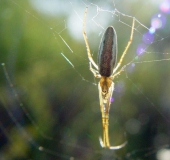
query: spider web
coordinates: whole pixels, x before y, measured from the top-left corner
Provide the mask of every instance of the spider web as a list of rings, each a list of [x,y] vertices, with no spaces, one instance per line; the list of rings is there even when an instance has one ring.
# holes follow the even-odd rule
[[[166,0],[156,2],[152,0],[146,1],[131,0],[127,1],[111,0],[94,2],[92,1],[80,1],[72,0],[68,1],[46,0],[41,1],[37,0],[24,1],[20,0],[5,0],[0,2],[1,12],[0,26],[1,38],[1,63],[0,96],[1,100],[0,133],[1,148],[0,153],[0,159],[84,159],[152,159],[165,160],[169,157],[170,109],[169,111],[170,102],[169,97],[170,87],[169,83],[170,79],[169,68],[170,53],[169,44],[169,24],[170,2]],[[124,72],[114,79],[115,86],[115,90],[113,94],[113,102],[111,105],[109,125],[111,145],[119,145],[126,139],[128,142],[127,146],[122,149],[117,151],[113,151],[101,148],[98,139],[102,134],[101,121],[101,117],[99,105],[97,84],[98,82],[89,70],[89,63],[82,33],[82,27],[85,9],[88,5],[86,29],[91,51],[93,58],[96,62],[99,43],[104,30],[110,25],[114,26],[118,37],[118,61],[130,37],[133,16],[136,18],[134,32],[133,41],[123,61]]]

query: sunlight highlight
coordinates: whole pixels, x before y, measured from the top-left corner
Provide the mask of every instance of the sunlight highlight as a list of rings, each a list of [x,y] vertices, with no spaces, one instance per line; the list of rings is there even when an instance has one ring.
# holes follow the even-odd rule
[[[170,160],[170,149],[162,149],[157,152],[157,157],[156,155],[157,159],[158,160]]]

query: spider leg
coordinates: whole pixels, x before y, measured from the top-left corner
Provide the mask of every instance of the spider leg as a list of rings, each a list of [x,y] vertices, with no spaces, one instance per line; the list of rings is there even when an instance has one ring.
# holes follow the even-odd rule
[[[135,22],[135,18],[133,18],[132,26],[130,38],[126,47],[125,48],[125,49],[117,65],[113,71],[112,75],[115,73],[122,63],[123,60],[127,52],[127,51],[129,48],[132,42],[133,38],[134,30]]]
[[[100,86],[100,84],[98,84],[99,93],[100,105],[101,112],[102,116],[102,120],[103,134],[103,138],[99,138],[100,143],[103,148],[107,148],[115,150],[122,148],[127,144],[127,142],[126,140],[123,144],[116,146],[110,146],[109,133],[109,117],[110,103],[111,105],[110,99],[111,99],[114,88],[114,83],[112,83],[109,89],[107,98],[107,102],[105,104],[106,97],[102,95],[102,90]]]
[[[101,112],[102,116],[102,122],[103,134],[103,138],[99,138],[100,143],[103,148],[107,146],[106,144],[107,140],[107,137],[106,139],[108,132],[108,127],[106,121],[106,116],[105,109],[106,111],[105,106],[102,94],[102,90],[100,86],[100,84],[98,84],[99,93],[100,107]]]
[[[91,54],[89,45],[88,40],[86,33],[86,19],[87,11],[88,7],[86,7],[85,14],[84,13],[83,27],[83,35],[86,46],[88,58],[89,60],[96,69],[98,70],[98,66],[97,65],[94,61]]]
[[[90,70],[93,74],[95,76],[93,77],[100,78],[101,78],[101,76],[97,70],[93,68],[91,62],[89,62]]]
[[[125,69],[127,65],[123,66],[122,68],[110,77],[113,79],[117,76],[120,75],[121,72],[125,70],[123,69]]]

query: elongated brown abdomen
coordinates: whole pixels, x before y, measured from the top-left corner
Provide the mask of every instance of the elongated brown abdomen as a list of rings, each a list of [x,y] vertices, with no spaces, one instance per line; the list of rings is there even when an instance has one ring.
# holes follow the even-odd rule
[[[101,76],[109,77],[112,73],[116,63],[117,55],[117,36],[115,31],[113,27],[111,26],[107,28],[101,40],[100,47],[99,45],[98,60],[99,72]]]

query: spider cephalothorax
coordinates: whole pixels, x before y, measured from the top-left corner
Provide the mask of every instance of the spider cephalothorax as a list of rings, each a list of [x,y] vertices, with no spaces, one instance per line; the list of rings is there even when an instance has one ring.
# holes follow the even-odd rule
[[[100,86],[102,91],[102,95],[103,95],[106,100],[107,98],[107,94],[108,96],[109,88],[112,86],[110,85],[114,85],[111,83],[113,83],[111,78],[109,77],[104,77],[102,76],[99,83],[100,83]]]

